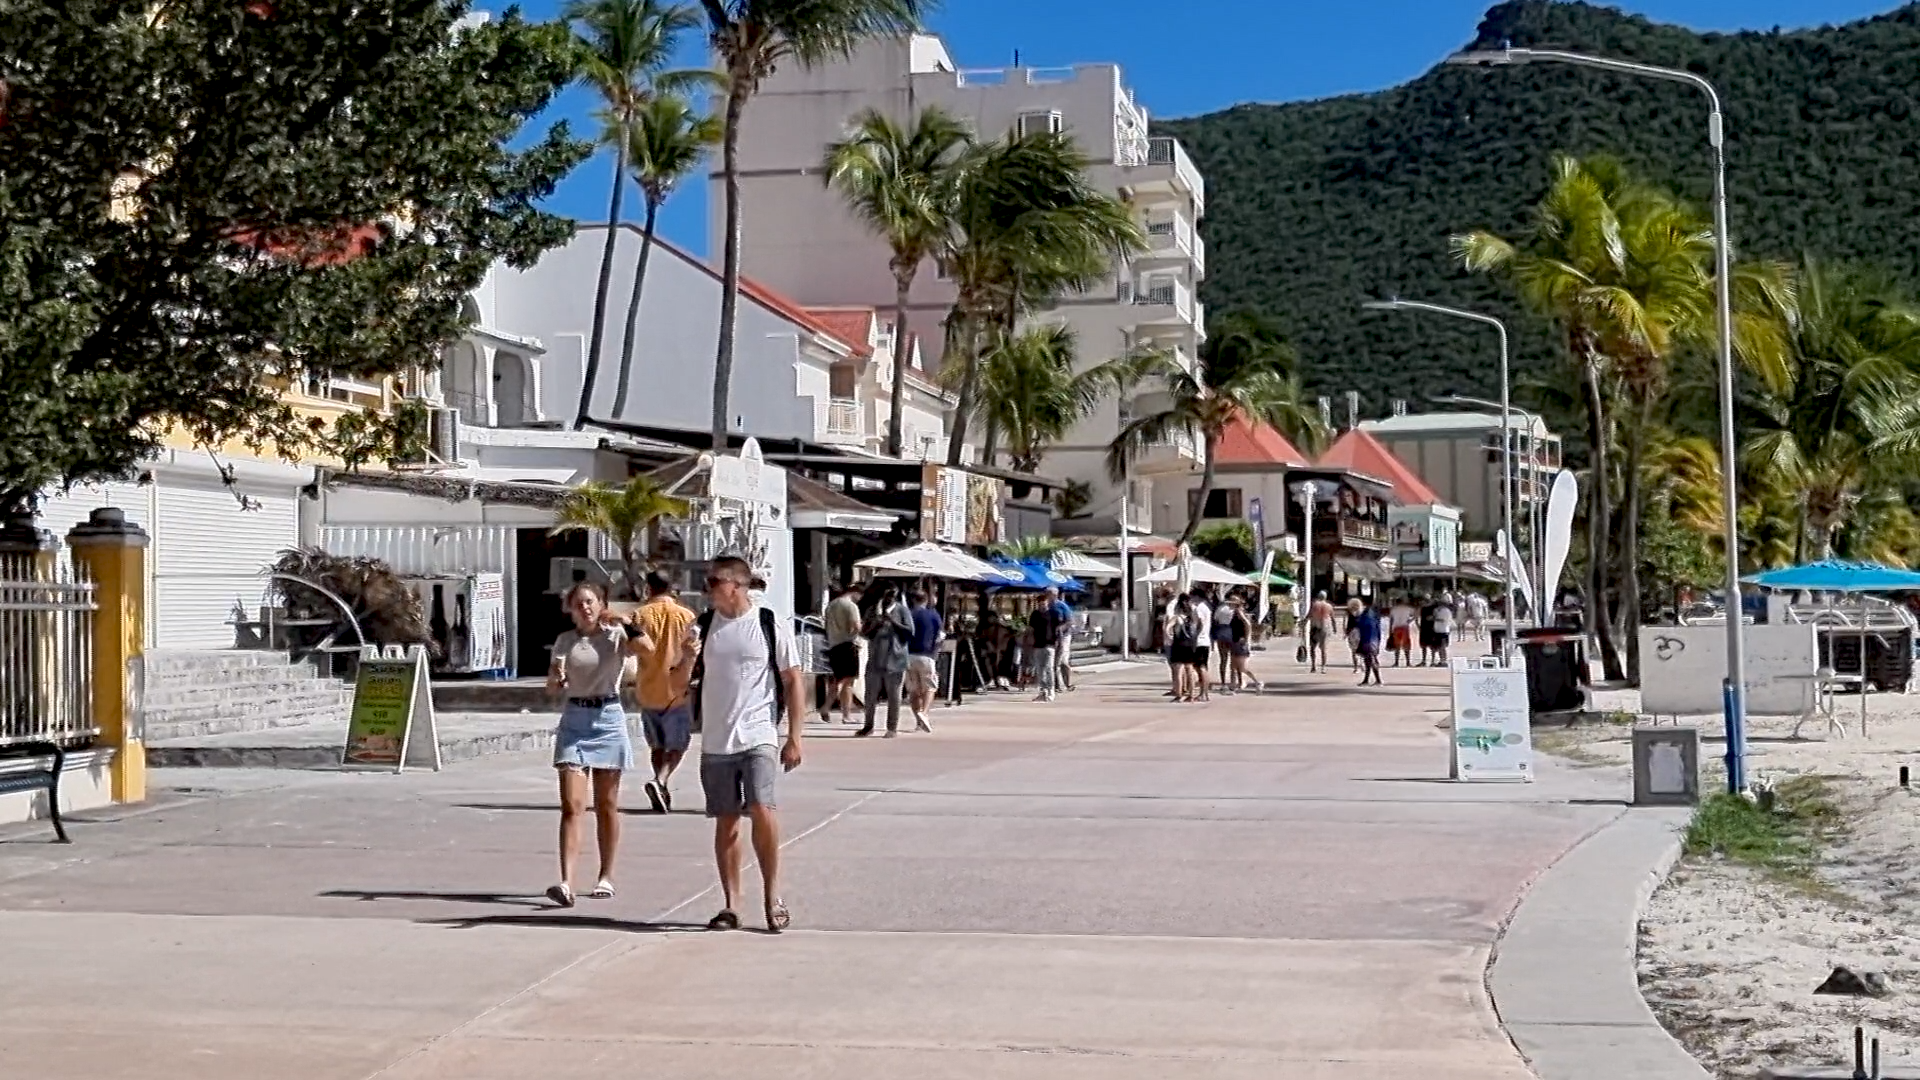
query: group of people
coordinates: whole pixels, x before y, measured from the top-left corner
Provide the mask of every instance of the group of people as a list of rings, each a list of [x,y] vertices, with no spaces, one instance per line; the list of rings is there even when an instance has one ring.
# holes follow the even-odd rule
[[[885,738],[897,737],[903,700],[911,712],[917,731],[932,732],[929,714],[938,687],[937,656],[945,631],[942,617],[921,588],[909,589],[903,598],[899,585],[889,582],[881,587],[873,603],[863,612],[859,599],[862,589],[848,584],[829,603],[824,616],[830,684],[819,714],[822,723],[831,723],[830,710],[837,701],[844,724],[853,722],[854,682],[860,675],[859,642],[864,639],[868,645],[863,687],[864,723],[857,736],[874,735],[878,707],[883,700],[887,710]]]
[[[1350,650],[1352,670],[1361,675],[1361,685],[1380,684],[1380,655],[1383,648],[1392,656],[1392,667],[1443,666],[1450,661],[1452,644],[1456,633],[1477,637],[1483,632],[1489,601],[1483,594],[1443,592],[1435,596],[1376,597],[1372,603],[1356,596],[1347,601],[1343,632]],[[1310,672],[1328,671],[1327,646],[1333,635],[1338,611],[1323,591],[1316,594],[1306,621],[1306,641],[1302,649]],[[1416,644],[1421,657],[1414,661]]]
[[[778,889],[777,778],[801,765],[806,687],[790,625],[753,601],[750,590],[761,586],[745,560],[728,556],[712,562],[705,584],[711,608],[698,616],[679,601],[669,580],[656,573],[647,576],[648,600],[630,615],[611,610],[602,585],[577,583],[564,598],[575,627],[556,640],[546,686],[565,701],[556,731],[554,757],[560,794],[559,880],[545,895],[562,908],[577,903],[576,876],[589,797],[596,823],[599,866],[588,899],[607,899],[616,895],[613,878],[620,833],[619,800],[621,779],[635,761],[620,691],[632,663],[652,772],[643,789],[656,812],[672,809],[671,782],[697,728],[701,735],[700,777],[707,816],[715,820],[715,855],[724,906],[707,923],[714,930],[739,928],[742,819],[751,823],[751,843],[759,866],[766,929],[777,933],[789,927],[792,916]]]
[[[1210,700],[1210,664],[1217,662],[1219,686],[1225,694],[1249,688],[1258,693],[1265,687],[1247,668],[1257,630],[1246,594],[1238,589],[1222,595],[1197,587],[1186,593],[1164,599],[1160,629],[1162,644],[1169,668],[1171,685],[1168,695],[1178,702]]]

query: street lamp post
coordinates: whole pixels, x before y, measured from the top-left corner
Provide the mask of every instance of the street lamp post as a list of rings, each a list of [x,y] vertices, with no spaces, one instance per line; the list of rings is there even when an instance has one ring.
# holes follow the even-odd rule
[[[1726,552],[1727,668],[1723,688],[1723,709],[1727,740],[1726,760],[1730,790],[1738,794],[1746,789],[1745,767],[1747,754],[1744,709],[1744,630],[1740,588],[1734,381],[1732,349],[1730,249],[1727,214],[1724,120],[1719,96],[1711,81],[1693,72],[1556,50],[1508,47],[1500,50],[1473,51],[1448,58],[1447,63],[1460,66],[1496,67],[1537,62],[1560,63],[1691,85],[1704,93],[1709,103],[1708,136],[1714,165],[1713,206],[1716,271],[1724,543]]]
[[[1303,567],[1300,585],[1302,603],[1298,609],[1297,624],[1303,631],[1308,644],[1310,668],[1314,665],[1310,620],[1314,599],[1312,569],[1313,536],[1312,532],[1314,505],[1318,490],[1314,481],[1306,481],[1302,487],[1301,498],[1304,514],[1302,540]]]
[[[1534,479],[1520,478],[1532,495],[1528,500],[1530,580],[1534,585],[1536,599],[1549,596],[1553,586],[1545,580],[1543,550],[1545,482],[1539,480],[1540,470],[1537,429],[1545,424],[1539,414],[1521,407],[1510,407],[1510,413],[1528,424],[1526,462],[1526,470]],[[1431,396],[1428,400],[1436,404],[1449,405],[1469,405],[1498,409],[1499,403],[1465,395],[1448,394]]]
[[[1480,313],[1421,301],[1395,300],[1365,302],[1362,306],[1368,309],[1391,311],[1411,310],[1443,315],[1477,322],[1494,327],[1498,333],[1499,345],[1500,403],[1502,438],[1502,510],[1506,549],[1502,557],[1505,634],[1501,650],[1502,662],[1510,662],[1515,643],[1516,629],[1513,601],[1514,581],[1513,566],[1517,559],[1517,539],[1514,533],[1513,506],[1513,450],[1511,433],[1512,413],[1510,401],[1509,345],[1507,331],[1501,319]]]

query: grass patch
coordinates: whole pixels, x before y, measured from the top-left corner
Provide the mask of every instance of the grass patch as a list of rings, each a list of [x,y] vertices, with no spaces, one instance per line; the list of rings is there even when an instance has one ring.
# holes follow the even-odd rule
[[[1828,777],[1803,776],[1787,779],[1754,799],[1723,792],[1708,797],[1697,809],[1685,835],[1685,852],[1692,857],[1718,857],[1788,878],[1811,882],[1820,848],[1841,827],[1841,814]]]

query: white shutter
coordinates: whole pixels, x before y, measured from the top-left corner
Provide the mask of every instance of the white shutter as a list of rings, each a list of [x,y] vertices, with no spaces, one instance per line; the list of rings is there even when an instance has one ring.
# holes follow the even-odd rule
[[[159,649],[216,649],[233,647],[236,633],[231,623],[236,605],[252,619],[265,600],[266,570],[282,550],[298,545],[298,488],[241,480],[239,489],[259,505],[257,510],[243,510],[235,496],[214,477],[202,479],[168,475],[156,480],[156,522],[147,526],[153,535],[152,558],[154,631],[151,647]]]

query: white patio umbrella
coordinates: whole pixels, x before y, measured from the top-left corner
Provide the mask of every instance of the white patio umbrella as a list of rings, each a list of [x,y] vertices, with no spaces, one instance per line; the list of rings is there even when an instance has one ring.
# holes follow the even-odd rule
[[[1245,585],[1253,583],[1253,579],[1247,575],[1226,568],[1203,558],[1193,557],[1185,564],[1185,584],[1190,588],[1192,584],[1200,583],[1230,585]],[[1141,580],[1150,583],[1182,582],[1183,576],[1183,566],[1175,563],[1144,576]]]
[[[1051,562],[1052,568],[1073,577],[1082,578],[1104,578],[1119,577],[1123,571],[1119,566],[1096,559],[1076,550],[1063,548],[1054,554]]]
[[[870,557],[859,561],[854,565],[873,570],[878,577],[934,577],[999,584],[1025,581],[1025,576],[1017,572],[1005,570],[960,551],[930,542],[924,542],[906,548]]]

